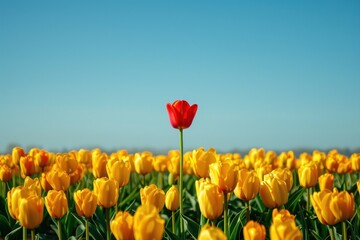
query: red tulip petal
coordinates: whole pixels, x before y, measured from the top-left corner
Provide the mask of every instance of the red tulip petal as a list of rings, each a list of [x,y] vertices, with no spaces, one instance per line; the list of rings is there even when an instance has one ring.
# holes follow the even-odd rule
[[[169,102],[166,106],[168,113],[171,125],[174,127],[172,128],[177,128],[179,127],[178,122],[178,116],[177,111]]]

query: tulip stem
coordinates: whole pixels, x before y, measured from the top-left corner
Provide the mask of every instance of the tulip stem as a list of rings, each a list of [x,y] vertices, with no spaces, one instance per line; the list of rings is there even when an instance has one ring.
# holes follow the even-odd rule
[[[31,239],[34,240],[35,240],[35,230],[33,229],[31,229]]]
[[[184,225],[183,218],[183,129],[180,129],[180,159],[179,180],[179,189],[180,207],[180,237],[181,239],[185,239]]]
[[[308,188],[307,189],[307,200],[306,209],[309,213],[310,209],[310,190],[312,189]]]
[[[228,210],[228,204],[227,193],[224,193],[224,233],[227,237],[228,235],[228,218],[227,214]]]
[[[86,218],[85,225],[86,236],[86,240],[89,240],[89,222],[88,218]]]
[[[330,239],[333,240],[335,240],[334,232],[333,227],[334,226],[329,226]]]
[[[111,233],[110,230],[110,216],[109,218],[110,212],[110,208],[106,208],[106,217],[107,233],[107,240],[108,240],[112,239],[109,237],[111,236],[110,233]]]
[[[158,175],[158,181],[159,179],[158,185],[159,183],[159,188],[162,189],[163,187],[163,175],[161,171]]]
[[[346,240],[347,240],[347,234],[346,221],[344,221],[343,220],[342,225],[343,239]]]
[[[245,204],[247,210],[246,211],[246,222],[249,222],[250,220],[250,206],[251,208],[249,201],[246,201]]]
[[[27,240],[27,231],[26,227],[23,227],[23,240]]]
[[[172,231],[175,235],[175,213],[176,212],[172,211]]]
[[[58,236],[59,240],[62,240],[61,223],[60,219],[58,219]]]
[[[146,178],[144,174],[143,176],[143,182],[144,188],[146,185]]]

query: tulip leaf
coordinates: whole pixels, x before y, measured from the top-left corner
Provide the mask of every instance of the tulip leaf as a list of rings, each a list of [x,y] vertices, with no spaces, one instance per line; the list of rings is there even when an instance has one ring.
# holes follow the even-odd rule
[[[239,228],[244,225],[243,223],[246,217],[246,213],[247,209],[245,208],[243,208],[238,214],[237,213],[233,219],[232,219],[230,227],[231,234],[230,235],[230,240],[240,239],[238,236],[239,232]]]
[[[323,239],[316,231],[312,230],[310,232],[313,238],[317,240],[323,240]]]
[[[185,215],[182,215],[183,220],[184,218],[185,227],[193,238],[196,239],[197,239],[198,234],[200,230],[200,225],[194,221],[190,218]]]
[[[5,240],[14,240],[21,239],[22,237],[22,228],[21,226],[17,228],[12,231],[5,236]]]
[[[106,239],[106,230],[104,235],[103,235],[100,233],[96,225],[89,222],[89,235],[90,235],[92,239]]]
[[[165,228],[165,235],[167,239],[172,240],[179,240],[180,238],[169,230],[170,229]]]
[[[0,216],[0,236],[4,236],[10,232],[11,232],[11,228],[10,225],[5,216],[1,215]]]
[[[85,226],[82,224],[81,224],[77,227],[76,232],[76,238],[81,238],[85,232]]]
[[[295,212],[296,207],[297,205],[304,195],[306,189],[301,187],[300,187],[292,193],[289,197],[287,204],[285,204],[285,208],[289,210],[291,212]]]

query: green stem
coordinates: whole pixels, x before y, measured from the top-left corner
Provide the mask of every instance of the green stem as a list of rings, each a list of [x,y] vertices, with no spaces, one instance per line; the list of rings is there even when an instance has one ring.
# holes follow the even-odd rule
[[[246,222],[249,222],[250,220],[250,205],[249,201],[246,201],[245,204],[247,210],[246,213]]]
[[[110,230],[110,215],[109,217],[110,213],[110,208],[106,208],[106,217],[107,233],[107,240],[110,240],[111,233]]]
[[[342,230],[343,236],[343,240],[347,240],[347,232],[346,225],[346,221],[343,221],[342,224]]]
[[[159,188],[162,189],[163,187],[163,175],[161,171],[159,174],[158,172],[158,180]]]
[[[308,188],[306,189],[307,191],[307,200],[306,209],[309,213],[310,209],[310,190],[312,189]]]
[[[228,218],[227,214],[228,210],[228,204],[227,193],[224,193],[224,233],[227,237],[228,235]]]
[[[116,210],[115,215],[118,211],[118,206],[122,205],[121,204],[121,192],[122,188],[120,186],[119,191],[118,201],[116,205]]]
[[[31,229],[31,239],[34,240],[35,240],[35,230],[33,229]]]
[[[176,212],[172,211],[172,231],[174,235],[175,233],[175,213]]]
[[[333,227],[334,226],[329,226],[330,239],[333,240],[335,240],[334,232]]]
[[[205,217],[201,214],[200,221],[200,225],[201,227],[205,225],[207,221]]]
[[[62,235],[61,226],[61,222],[59,218],[58,220],[58,236],[59,240],[62,240]]]
[[[23,240],[27,240],[27,230],[24,226],[23,229]]]
[[[181,239],[185,239],[184,225],[183,218],[183,129],[180,129],[180,167],[179,182],[180,208],[180,237]]]
[[[86,236],[86,240],[89,240],[89,222],[88,218],[86,218],[85,225]]]
[[[145,188],[146,184],[146,178],[144,174],[143,176],[143,185]]]

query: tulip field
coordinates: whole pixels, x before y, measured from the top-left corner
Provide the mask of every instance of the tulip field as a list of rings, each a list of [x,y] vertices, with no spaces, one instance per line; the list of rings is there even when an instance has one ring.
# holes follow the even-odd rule
[[[166,106],[169,116],[171,126],[179,131],[180,137],[179,149],[173,149],[164,154],[155,154],[149,151],[129,152],[125,149],[112,152],[105,152],[98,148],[73,150],[69,152],[54,153],[41,148],[33,148],[26,152],[22,147],[14,147],[11,152],[0,155],[0,239],[146,239],[246,239],[317,239],[360,239],[360,152],[346,156],[335,149],[328,152],[317,151],[300,153],[297,157],[292,150],[277,152],[260,148],[254,148],[242,155],[238,153],[220,153],[214,148],[200,148],[184,152],[183,135],[191,125],[197,110],[197,104],[190,106],[185,100],[180,100]]]

